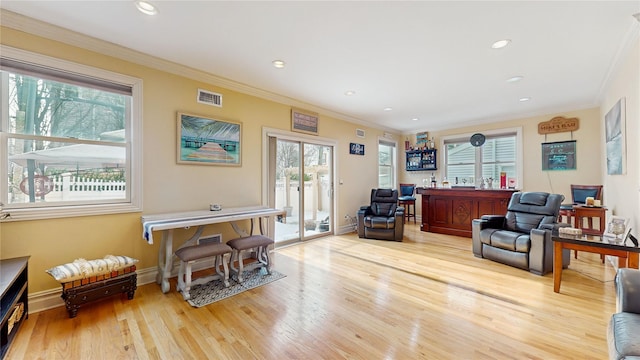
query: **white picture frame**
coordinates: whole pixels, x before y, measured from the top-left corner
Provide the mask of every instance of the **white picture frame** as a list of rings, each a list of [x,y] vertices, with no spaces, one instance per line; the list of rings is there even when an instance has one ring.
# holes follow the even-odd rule
[[[632,228],[629,226],[627,226],[624,234],[623,235],[622,240],[623,238],[623,243],[627,243],[625,242],[630,239],[631,232]]]
[[[603,236],[610,238],[615,238],[616,234],[612,230],[613,225],[620,223],[624,224],[625,228],[624,232],[620,235],[622,240],[626,239],[631,229],[629,226],[629,218],[622,217],[618,216],[610,216],[607,221],[606,227]]]
[[[605,115],[606,155],[607,175],[621,175],[626,174],[626,98],[622,97]]]

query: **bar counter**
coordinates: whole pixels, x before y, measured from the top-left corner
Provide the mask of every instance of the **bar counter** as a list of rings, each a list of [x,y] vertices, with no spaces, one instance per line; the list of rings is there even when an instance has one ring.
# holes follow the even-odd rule
[[[451,188],[416,188],[417,193],[422,196],[422,222],[421,231],[468,237],[472,237],[472,220],[484,215],[491,215],[495,214],[502,215],[506,214],[508,204],[512,194],[519,191],[514,189],[477,189],[470,187],[455,187]]]

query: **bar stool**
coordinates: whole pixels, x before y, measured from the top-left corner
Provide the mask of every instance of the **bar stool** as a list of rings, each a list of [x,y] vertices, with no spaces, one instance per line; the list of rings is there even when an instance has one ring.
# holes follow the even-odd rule
[[[212,279],[209,276],[192,281],[192,264],[197,260],[208,258],[214,259],[215,272],[223,282],[225,287],[230,287],[229,278],[228,259],[232,252],[232,248],[226,244],[218,243],[208,243],[197,245],[184,247],[176,250],[175,255],[180,259],[180,263],[177,286],[177,290],[182,293],[184,300],[190,300],[190,290],[193,285],[202,284]],[[219,267],[220,265],[224,266],[222,272]]]
[[[405,214],[404,219],[409,221],[412,216],[415,225],[416,221],[415,206],[416,199],[414,195],[415,191],[416,184],[404,184],[400,183],[400,193],[398,199],[398,205],[405,207]],[[413,209],[410,208],[413,207]]]
[[[227,244],[232,250],[231,258],[229,262],[231,272],[237,274],[237,279],[240,284],[244,281],[243,275],[244,267],[243,261],[245,252],[254,249],[256,250],[256,265],[265,268],[268,274],[271,274],[271,261],[269,253],[269,246],[274,244],[274,240],[262,235],[252,235],[250,236],[233,239],[227,242]],[[233,265],[236,260],[238,264],[238,269]]]

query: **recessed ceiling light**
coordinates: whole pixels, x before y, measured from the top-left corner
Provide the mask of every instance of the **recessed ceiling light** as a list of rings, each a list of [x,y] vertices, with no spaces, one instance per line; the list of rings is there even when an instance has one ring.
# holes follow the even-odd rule
[[[285,67],[285,62],[282,60],[276,60],[272,61],[273,66],[277,68],[281,69]]]
[[[520,98],[519,101],[522,102],[526,102],[531,100],[531,98],[529,97],[522,97],[524,98]]]
[[[418,121],[420,119],[416,118],[413,118],[410,120],[414,121]]]
[[[154,5],[146,1],[136,1],[135,4],[136,8],[141,12],[147,15],[153,15],[157,14],[157,10]]]
[[[355,91],[351,90],[349,90],[345,92],[346,97],[347,96],[351,96],[355,94]]]
[[[511,83],[517,82],[523,79],[523,76],[514,76],[506,80],[506,82]]]
[[[493,43],[491,47],[494,49],[498,49],[503,48],[508,45],[511,41],[510,39],[502,39],[504,40],[500,40]]]
[[[386,107],[382,110],[387,111],[391,111],[394,110],[390,107]]]

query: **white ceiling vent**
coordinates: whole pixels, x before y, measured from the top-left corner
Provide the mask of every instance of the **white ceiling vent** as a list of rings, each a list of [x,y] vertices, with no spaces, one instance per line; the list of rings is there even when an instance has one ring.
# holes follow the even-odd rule
[[[220,94],[200,89],[198,89],[197,102],[209,105],[220,107],[222,107],[222,94]]]
[[[366,137],[365,136],[365,130],[361,129],[356,129],[356,136],[362,138]]]

